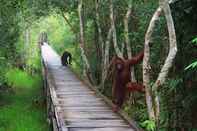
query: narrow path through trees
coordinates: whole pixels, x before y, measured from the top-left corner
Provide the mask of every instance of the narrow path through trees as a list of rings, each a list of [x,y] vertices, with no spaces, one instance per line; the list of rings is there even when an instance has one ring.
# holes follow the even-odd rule
[[[42,47],[42,55],[46,71],[46,75],[47,85],[45,89],[49,90],[48,95],[48,114],[54,114],[51,119],[54,123],[54,130],[60,131],[64,130],[73,131],[128,131],[135,131],[139,130],[133,125],[130,125],[129,122],[125,121],[120,115],[112,111],[109,105],[107,105],[103,98],[100,97],[92,90],[75,76],[73,72],[67,67],[62,67],[59,56],[57,54],[48,44],[44,43]]]

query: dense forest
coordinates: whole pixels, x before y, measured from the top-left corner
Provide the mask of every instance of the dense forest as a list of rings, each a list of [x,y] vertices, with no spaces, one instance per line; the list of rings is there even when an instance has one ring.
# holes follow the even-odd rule
[[[148,131],[196,131],[197,129],[197,58],[197,0],[0,0],[0,131],[43,131],[50,130],[46,121],[44,98],[42,91],[42,77],[41,73],[42,65],[40,55],[39,43],[44,35],[48,37],[47,41],[60,55],[66,50],[72,53],[73,58],[73,62],[70,68],[81,78],[88,82],[111,100],[114,73],[110,66],[114,56],[124,59],[130,59],[144,49],[144,57],[141,63],[131,67],[131,82],[143,83],[146,92],[131,92],[128,96],[127,100],[121,108],[131,119],[135,120],[140,127]],[[23,117],[19,114],[24,111]]]

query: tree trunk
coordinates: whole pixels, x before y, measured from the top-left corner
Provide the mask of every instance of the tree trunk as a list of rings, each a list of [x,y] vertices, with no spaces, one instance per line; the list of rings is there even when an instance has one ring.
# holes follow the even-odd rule
[[[104,65],[104,42],[103,40],[101,27],[100,22],[99,10],[99,6],[100,0],[95,0],[95,16],[96,16],[95,20],[96,26],[95,25],[97,33],[95,33],[95,42],[97,46],[97,51],[99,55],[98,55],[97,59],[99,59],[99,65],[98,63],[99,71],[100,72],[102,73],[99,73],[99,76],[101,76],[99,80],[100,84],[99,82],[100,85],[98,86],[102,86],[102,84],[101,84],[103,80],[103,69],[105,68]]]
[[[169,70],[172,66],[173,62],[177,52],[177,47],[176,36],[174,24],[173,19],[171,13],[170,7],[168,3],[168,1],[164,0],[159,0],[163,2],[160,2],[160,5],[163,9],[167,24],[169,34],[169,38],[170,48],[169,52],[164,64],[154,85],[154,87],[159,86],[161,86],[165,81],[168,74]]]
[[[83,74],[91,83],[92,84],[94,83],[93,80],[92,76],[89,62],[85,53],[84,47],[85,43],[84,36],[84,28],[82,14],[82,10],[83,0],[79,0],[78,9],[79,23],[80,21],[79,25],[80,23],[80,42],[79,46],[80,46],[81,53],[83,64]]]
[[[109,63],[109,55],[110,43],[112,32],[112,26],[109,30],[107,37],[107,39],[105,43],[104,55],[103,59],[103,63],[102,78],[101,85],[104,90],[104,84],[107,77],[107,74],[109,66],[108,67]]]
[[[77,32],[77,31],[70,22],[69,20],[64,13],[64,11],[61,11],[61,14],[67,24],[70,28],[70,30],[74,33],[72,34],[76,34],[76,37],[78,33]]]
[[[166,80],[169,70],[172,66],[173,62],[177,52],[177,47],[176,36],[174,24],[169,4],[167,0],[160,0],[160,5],[162,8],[163,9],[167,24],[169,36],[169,41],[170,47],[168,55],[162,68],[160,72],[156,81],[153,86],[153,90],[157,93],[157,88],[164,84],[165,80]],[[155,95],[156,111],[156,119],[159,120],[159,115],[160,111],[159,104],[159,98],[157,94]]]
[[[129,22],[130,16],[132,12],[132,3],[129,3],[129,6],[124,19],[124,30],[125,44],[127,51],[128,59],[132,59],[132,52],[130,44],[129,33]],[[131,77],[131,82],[136,82],[135,71],[133,65],[131,68],[131,73],[130,71]],[[131,104],[134,104],[135,102],[134,92],[133,94],[131,91],[130,95],[129,102],[131,102]]]
[[[96,22],[98,30],[98,34],[99,42],[101,45],[101,53],[103,56],[104,50],[104,43],[102,35],[102,32],[100,24],[99,9],[98,11],[99,5],[99,0],[95,0],[95,6],[96,18]]]
[[[113,43],[115,51],[118,57],[123,58],[123,54],[120,50],[117,43],[117,39],[116,30],[114,17],[113,4],[113,0],[110,0],[110,16],[112,29],[113,39]]]
[[[143,81],[145,88],[146,102],[148,111],[149,119],[152,120],[156,120],[154,108],[153,96],[152,95],[150,84],[150,74],[151,68],[149,58],[150,60],[150,51],[149,42],[150,44],[152,34],[157,20],[158,20],[161,13],[162,9],[159,7],[154,14],[149,24],[149,26],[145,35],[144,53],[143,66]]]
[[[127,12],[124,19],[124,31],[125,43],[127,51],[128,57],[128,59],[132,59],[132,51],[130,46],[129,31],[129,26],[128,28],[129,22],[129,20],[131,13],[132,10],[131,3],[128,8]],[[132,82],[136,82],[135,71],[134,72],[134,67],[131,67],[131,80]]]
[[[159,122],[160,108],[159,100],[159,96],[157,92],[157,89],[164,84],[165,81],[168,74],[169,70],[172,66],[172,64],[176,55],[177,51],[176,37],[174,25],[173,20],[171,13],[171,11],[169,5],[168,0],[160,0],[160,6],[156,11],[151,20],[145,37],[145,47],[144,51],[145,51],[144,55],[143,66],[143,82],[145,86],[146,92],[146,101],[148,110],[149,118],[155,121],[158,126]],[[150,51],[149,42],[151,41],[151,37],[154,29],[156,20],[158,20],[158,19],[163,9],[166,20],[168,29],[169,37],[169,41],[170,47],[168,55],[160,72],[157,79],[153,85],[152,88],[152,90],[150,90],[150,74],[149,74],[151,70],[150,65],[149,56],[150,58]]]
[[[24,55],[24,59],[26,62],[28,55],[28,51],[27,53],[30,43],[30,29],[28,28],[25,29],[25,35],[24,33],[25,38],[25,42],[23,43],[25,43],[24,50],[25,51]]]

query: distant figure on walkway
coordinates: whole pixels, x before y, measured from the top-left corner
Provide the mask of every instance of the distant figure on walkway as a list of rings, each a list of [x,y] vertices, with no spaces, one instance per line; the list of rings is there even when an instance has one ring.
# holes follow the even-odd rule
[[[61,62],[63,66],[67,66],[69,64],[70,66],[72,61],[72,57],[71,53],[67,52],[69,51],[64,51],[64,52],[61,57]]]

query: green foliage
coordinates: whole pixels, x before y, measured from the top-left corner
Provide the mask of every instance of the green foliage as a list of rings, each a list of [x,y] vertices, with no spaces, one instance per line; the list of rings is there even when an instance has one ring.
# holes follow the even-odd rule
[[[163,85],[159,91],[160,101],[160,129],[166,129],[166,128],[176,116],[176,112],[174,112],[173,108],[176,106],[180,106],[179,104],[175,105],[175,101],[180,99],[181,97],[177,95],[175,99],[174,93],[183,89],[181,85],[183,84],[183,80],[180,78],[170,78],[172,79],[167,79],[166,83]]]
[[[156,127],[156,125],[154,121],[152,120],[145,120],[145,121],[140,124],[140,125],[146,129],[148,131],[155,131]]]
[[[130,117],[131,115],[133,120],[134,119],[139,122],[139,123],[144,121],[148,119],[148,116],[146,106],[143,102],[143,101],[140,100],[142,96],[137,96],[139,95],[135,94],[138,98],[136,99],[138,99],[134,105],[133,105],[129,103],[126,105],[125,104],[124,110]]]
[[[32,22],[40,16],[34,17],[31,13],[38,10],[30,10],[34,7],[30,4],[29,7],[33,7],[29,9],[25,2],[29,2],[31,1],[9,0],[2,0],[0,6],[0,61],[0,87],[4,86],[3,84],[7,85],[11,87],[14,93],[6,92],[1,92],[0,97],[1,97],[0,104],[5,102],[5,106],[1,105],[0,112],[0,131],[44,131],[49,130],[46,121],[45,110],[44,106],[41,108],[33,104],[33,99],[37,98],[41,96],[41,91],[42,83],[40,74],[33,73],[29,74],[32,70],[40,70],[40,60],[39,51],[37,48],[37,35],[32,35],[28,48],[25,47],[24,32],[23,32],[27,27],[31,25],[30,22]],[[25,66],[28,67],[28,70],[20,70],[14,66],[17,66],[22,63],[27,65]]]
[[[0,131],[49,131],[48,126],[46,122],[46,118],[45,105],[44,105],[41,90],[41,84],[40,77],[36,76],[35,77],[31,77],[29,76],[25,73],[19,72],[20,76],[23,76],[24,80],[24,81],[34,83],[32,86],[25,84],[24,84],[21,79],[19,84],[17,81],[18,86],[20,86],[20,89],[18,89],[14,88],[14,93],[10,92],[5,92],[2,94],[0,94],[1,101],[0,102],[1,103],[3,99],[4,103],[6,103],[2,106],[1,104],[0,113]],[[37,106],[35,102],[34,104],[34,100],[40,98],[42,99],[38,100],[43,104]],[[26,76],[26,77],[32,80],[26,80],[28,79],[24,77]],[[16,71],[12,73],[15,73],[20,71]]]
[[[4,77],[5,71],[5,67],[9,65],[11,63],[15,63],[16,51],[15,49],[17,40],[18,40],[19,33],[18,18],[15,18],[17,10],[18,4],[18,2],[14,0],[13,1],[1,0],[0,9],[0,55],[1,59],[0,64],[0,69],[2,69],[0,72],[2,77]],[[4,81],[0,76],[0,83],[4,83]]]
[[[179,78],[175,79],[169,79],[166,83],[168,89],[169,87],[168,92],[173,92],[171,91],[177,90],[179,84],[183,82],[183,80]]]
[[[192,69],[197,69],[197,61],[194,62],[190,64],[190,65],[185,68],[185,70]],[[193,44],[197,45],[197,37],[193,39],[192,42]]]
[[[37,56],[38,54],[34,56],[32,56],[28,59],[26,63],[28,67],[29,66],[32,70],[35,70],[40,71],[41,69],[41,63],[40,56]]]
[[[192,69],[197,69],[197,61],[194,62],[185,68],[185,70]]]
[[[33,77],[29,75],[29,74],[24,71],[22,71],[18,69],[14,68],[16,69],[11,69],[7,71],[6,76],[6,80],[9,86],[19,88],[31,88],[37,86],[37,82],[38,83],[41,81],[38,79],[41,79],[37,76],[33,76]]]
[[[5,82],[5,76],[6,70],[8,66],[8,62],[7,64],[6,61],[5,57],[0,57],[0,75],[1,73],[0,78],[0,88]],[[1,54],[1,53],[0,52],[0,54]]]
[[[192,42],[193,44],[197,45],[197,37],[193,39]]]

